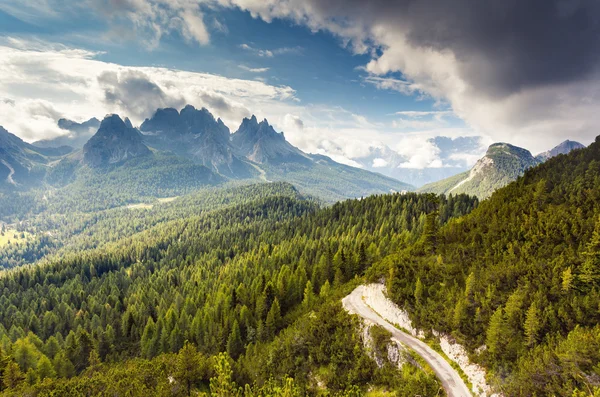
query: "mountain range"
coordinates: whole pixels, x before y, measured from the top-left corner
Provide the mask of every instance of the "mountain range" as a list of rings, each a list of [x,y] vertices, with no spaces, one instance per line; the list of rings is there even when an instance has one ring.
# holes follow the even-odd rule
[[[560,154],[566,154],[573,150],[586,147],[577,142],[567,140],[553,148],[534,157],[528,150],[505,143],[496,143],[489,146],[486,154],[470,170],[424,186],[416,190],[419,192],[441,194],[457,194],[464,193],[477,196],[481,199],[487,198],[496,190],[508,184],[524,174],[526,170]]]
[[[358,158],[359,168],[341,164],[323,155],[307,154],[287,141],[283,132],[277,132],[266,119],[259,122],[256,116],[244,118],[233,134],[221,119],[215,118],[206,108],[197,109],[189,104],[179,111],[173,108],[159,109],[136,129],[129,119],[109,114],[101,122],[94,118],[81,123],[60,119],[57,125],[70,133],[54,138],[29,144],[4,129],[0,129],[0,190],[73,189],[78,186],[78,195],[85,189],[85,183],[76,182],[92,178],[99,184],[125,185],[131,197],[174,195],[204,186],[239,181],[286,181],[295,185],[304,193],[330,202],[373,194],[414,189],[411,185],[372,171],[387,170],[386,174],[418,181],[434,179],[438,181],[422,186],[418,191],[445,194],[465,193],[483,198],[522,175],[524,171],[553,157],[584,147],[579,143],[567,140],[554,148],[535,157],[527,150],[505,143],[492,144],[484,156],[469,170],[465,171],[458,165],[436,168],[437,174],[404,167],[406,159],[385,145],[369,147],[369,155]],[[444,148],[445,162],[463,150],[474,151],[480,143],[476,136],[456,139],[438,137],[429,141],[433,146]],[[141,187],[140,180],[151,181],[149,186]],[[125,182],[137,176],[137,183]]]
[[[5,130],[0,141],[0,176],[3,188],[10,190],[47,189],[84,189],[88,180],[123,185],[123,189],[130,189],[138,184],[127,182],[132,178],[147,179],[160,170],[169,188],[165,188],[159,178],[140,189],[139,194],[159,197],[189,190],[189,181],[192,174],[197,176],[208,185],[241,181],[288,181],[295,184],[301,191],[329,202],[379,193],[412,189],[412,186],[382,175],[338,163],[325,156],[307,154],[289,143],[282,132],[278,132],[265,120],[259,122],[255,116],[243,120],[233,135],[221,120],[216,118],[206,109],[197,109],[189,105],[180,111],[170,108],[157,110],[151,118],[145,120],[138,129],[127,119],[115,114],[107,115],[98,125],[97,131],[81,146],[82,141],[96,124],[95,118],[81,124],[61,119],[59,125],[71,131],[70,135],[29,144]],[[193,185],[198,188],[199,180],[194,179]],[[137,192],[130,192],[133,198]]]

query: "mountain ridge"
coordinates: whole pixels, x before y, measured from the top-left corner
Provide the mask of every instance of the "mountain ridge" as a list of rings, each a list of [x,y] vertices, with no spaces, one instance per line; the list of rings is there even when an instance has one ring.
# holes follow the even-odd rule
[[[464,193],[477,196],[481,199],[487,198],[495,191],[522,176],[526,170],[542,163],[559,154],[566,154],[573,150],[585,147],[579,143],[567,140],[552,149],[534,157],[528,150],[506,143],[495,143],[490,145],[486,153],[470,170],[436,182],[428,184],[416,190],[420,192],[442,194],[453,194]]]

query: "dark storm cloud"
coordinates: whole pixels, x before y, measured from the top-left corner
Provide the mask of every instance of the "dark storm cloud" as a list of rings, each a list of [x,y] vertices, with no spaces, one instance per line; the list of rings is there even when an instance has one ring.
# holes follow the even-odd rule
[[[398,29],[412,46],[440,51],[451,51],[459,61],[461,77],[471,85],[487,91],[491,95],[502,95],[525,88],[540,85],[569,82],[585,78],[597,71],[600,60],[600,1],[593,0],[371,0],[367,2],[360,0],[299,1],[313,16],[306,18],[320,28],[338,25],[334,29],[343,36],[353,35],[360,36],[357,30],[364,29],[366,37],[375,27],[383,27],[387,30]]]
[[[101,87],[104,91],[104,100],[107,104],[124,111],[127,115],[131,115],[141,119],[150,115],[158,108],[172,107],[179,108],[185,105],[185,100],[180,97],[175,97],[167,95],[163,90],[144,73],[137,71],[127,71],[122,73],[112,72],[104,72],[98,77],[98,81]]]
[[[409,26],[408,38],[414,44],[421,47],[431,47],[438,50],[451,49],[463,65],[462,77],[473,85],[481,87],[487,85],[496,93],[503,94],[532,86],[568,82],[584,78],[597,71],[600,58],[600,3],[596,0],[502,0],[497,1],[463,0],[446,1],[442,0],[408,2],[403,19]]]

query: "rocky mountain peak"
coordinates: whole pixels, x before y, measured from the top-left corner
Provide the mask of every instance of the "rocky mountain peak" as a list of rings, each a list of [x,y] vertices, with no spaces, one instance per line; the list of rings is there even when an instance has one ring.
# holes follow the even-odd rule
[[[125,121],[119,116],[115,114],[110,114],[103,119],[97,132],[83,147],[84,162],[91,167],[100,167],[121,162],[136,157],[150,155],[150,150],[142,143],[142,135],[135,129],[131,127],[131,123]]]
[[[585,148],[585,146],[578,142],[569,140],[565,140],[550,150],[540,153],[535,157],[541,161],[545,161],[560,154],[567,154],[572,150]]]

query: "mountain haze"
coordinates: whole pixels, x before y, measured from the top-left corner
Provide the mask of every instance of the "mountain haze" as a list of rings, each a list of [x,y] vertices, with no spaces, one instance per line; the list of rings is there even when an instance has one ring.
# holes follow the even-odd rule
[[[74,121],[62,118],[58,120],[58,127],[65,131],[65,134],[50,139],[40,140],[33,143],[33,145],[40,147],[55,147],[68,146],[76,150],[81,149],[84,145],[95,133],[100,125],[100,121],[96,118],[92,118],[84,122],[78,123]]]

